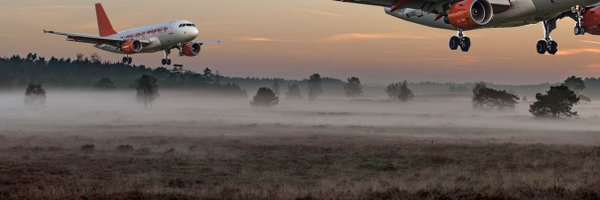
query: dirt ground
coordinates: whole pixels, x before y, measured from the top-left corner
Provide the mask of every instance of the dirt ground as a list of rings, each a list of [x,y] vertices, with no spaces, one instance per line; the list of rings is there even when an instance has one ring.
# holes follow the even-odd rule
[[[574,108],[580,112],[580,118],[567,120],[535,120],[527,111],[529,102],[521,103],[515,111],[491,112],[473,111],[467,97],[418,97],[410,103],[390,103],[375,98],[355,101],[339,98],[325,98],[314,102],[282,99],[281,104],[273,108],[252,108],[248,99],[229,99],[206,97],[201,94],[164,91],[151,108],[144,108],[135,102],[132,94],[127,92],[101,93],[48,90],[48,104],[43,108],[24,107],[22,93],[0,94],[0,199],[387,199],[600,199],[600,103],[581,104]]]

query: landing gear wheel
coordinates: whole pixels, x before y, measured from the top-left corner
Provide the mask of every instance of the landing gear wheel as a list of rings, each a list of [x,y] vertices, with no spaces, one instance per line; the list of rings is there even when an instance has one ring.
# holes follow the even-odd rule
[[[128,64],[131,64],[132,62],[132,58],[130,57],[128,57]]]
[[[171,65],[171,59],[167,59],[167,65]]]
[[[122,63],[125,64],[127,64],[129,60],[128,57],[123,57],[122,59]]]
[[[167,59],[162,59],[161,62],[162,65],[167,65]]]
[[[536,47],[537,49],[537,53],[540,54],[545,54],[548,49],[548,46],[546,41],[544,40],[539,40],[537,43]]]
[[[468,52],[470,48],[471,45],[470,38],[466,37],[464,37],[461,43],[460,47],[463,52]]]
[[[549,54],[554,55],[556,54],[558,50],[558,46],[557,42],[553,41],[549,41],[548,44],[548,48],[547,50]]]
[[[584,35],[586,31],[584,30],[586,29],[580,26],[576,26],[574,29],[574,34],[577,35]]]
[[[449,44],[449,46],[451,50],[455,50],[458,49],[458,45],[459,46],[461,42],[460,38],[456,36],[452,36],[450,39]]]

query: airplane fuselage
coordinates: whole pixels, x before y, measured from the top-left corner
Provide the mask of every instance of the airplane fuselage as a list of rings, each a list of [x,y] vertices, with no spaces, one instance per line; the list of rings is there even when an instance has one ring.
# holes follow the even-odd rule
[[[539,23],[541,21],[553,18],[568,10],[575,5],[588,6],[597,4],[600,0],[509,0],[499,0],[508,2],[511,5],[504,8],[502,12],[496,13],[496,8],[492,20],[488,23],[478,28],[494,28],[513,27]],[[390,7],[385,8],[385,12],[389,15],[408,21],[419,24],[431,27],[451,30],[455,30],[458,28],[446,23],[442,20],[436,19],[438,15],[422,9],[424,1],[411,1],[399,9],[392,12]],[[431,5],[431,10],[441,7],[441,5]]]
[[[195,25],[191,22],[186,20],[177,20],[175,21],[146,26],[120,32],[107,37],[124,40],[147,40],[151,42],[148,45],[143,47],[139,53],[151,53],[173,48],[177,47],[178,45],[193,41],[199,35],[199,31]],[[96,48],[115,53],[124,54],[120,47],[115,45],[99,43],[95,45]]]

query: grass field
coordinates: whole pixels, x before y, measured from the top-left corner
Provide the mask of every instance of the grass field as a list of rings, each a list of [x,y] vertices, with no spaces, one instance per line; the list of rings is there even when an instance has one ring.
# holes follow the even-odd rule
[[[49,91],[48,105],[42,109],[24,108],[20,94],[0,96],[0,199],[305,199],[600,199],[600,127],[599,123],[600,104],[583,104],[576,107],[582,115],[578,120],[536,120],[527,113],[527,103],[520,105],[515,111],[499,112],[474,112],[466,97],[421,97],[407,104],[396,104],[377,100],[351,101],[343,99],[325,99],[314,102],[285,100],[275,108],[252,108],[246,99],[193,98],[177,93],[164,92],[152,108],[145,109],[135,103],[127,93],[103,94],[67,92],[55,96]]]

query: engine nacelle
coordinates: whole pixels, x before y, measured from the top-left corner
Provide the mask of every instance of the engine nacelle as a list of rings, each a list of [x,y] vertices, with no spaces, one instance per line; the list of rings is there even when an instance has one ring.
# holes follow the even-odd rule
[[[598,7],[591,7],[586,9],[582,15],[583,15],[582,24],[581,24],[584,28],[587,34],[588,33],[594,35],[600,35],[600,6],[596,6]]]
[[[199,55],[201,51],[201,44],[197,43],[189,42],[190,43],[186,43],[182,46],[182,50],[181,51],[183,55],[191,57]]]
[[[128,54],[132,54],[140,52],[142,49],[142,44],[140,41],[136,40],[127,40],[129,41],[122,42],[120,47],[122,52]]]
[[[482,26],[488,23],[492,19],[493,13],[493,9],[491,5],[488,1],[484,0],[464,0],[459,2],[453,3],[448,11],[448,20],[450,24],[457,28],[465,30],[474,29]]]

